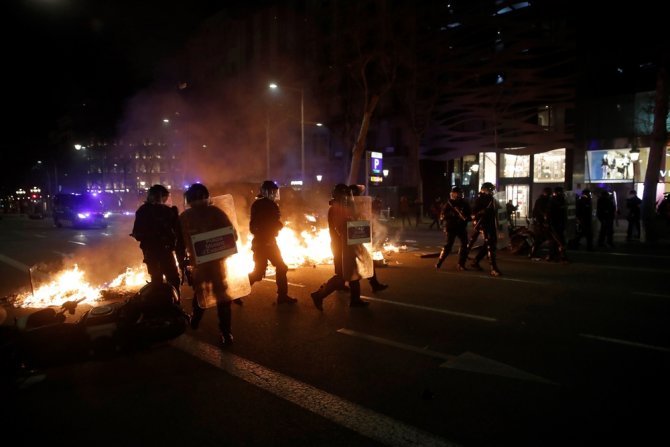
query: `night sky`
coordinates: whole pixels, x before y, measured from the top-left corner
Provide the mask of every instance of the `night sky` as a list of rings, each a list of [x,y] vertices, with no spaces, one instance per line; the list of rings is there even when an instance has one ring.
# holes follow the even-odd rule
[[[91,118],[91,124],[114,122],[121,114],[125,100],[152,83],[163,60],[178,50],[197,29],[200,23],[220,9],[221,1],[191,0],[187,1],[157,0],[12,0],[3,4],[3,22],[9,26],[2,26],[3,56],[2,82],[3,90],[3,131],[0,156],[3,192],[15,188],[25,172],[39,160],[47,160],[54,155],[49,153],[50,134],[58,128],[58,121],[74,112],[82,112]],[[236,2],[224,2],[233,7]]]
[[[64,118],[75,113],[89,118],[91,130],[109,132],[122,114],[125,101],[158,79],[162,62],[177,52],[204,20],[219,11],[223,5],[231,13],[244,13],[246,8],[267,5],[271,1],[198,0],[11,0],[3,3],[3,25],[0,29],[2,39],[3,133],[0,143],[1,193],[8,193],[18,186],[30,187],[19,182],[37,161],[57,158],[57,154],[50,153],[55,132]],[[588,91],[593,92],[593,86],[610,86],[601,73],[617,73],[617,67],[639,64],[641,58],[622,60],[632,55],[639,55],[662,41],[667,45],[666,28],[654,3],[642,0],[635,3],[635,9],[592,12],[587,15],[574,7],[582,38],[578,46],[581,68],[585,70],[589,64],[592,72],[583,78],[589,85]],[[613,88],[634,84],[623,77],[612,82]],[[573,2],[566,2],[566,7],[574,8]]]

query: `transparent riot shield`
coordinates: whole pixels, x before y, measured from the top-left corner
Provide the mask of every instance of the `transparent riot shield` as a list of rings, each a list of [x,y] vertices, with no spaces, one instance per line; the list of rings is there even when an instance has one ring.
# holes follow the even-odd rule
[[[497,241],[497,248],[500,249],[507,247],[509,244],[509,224],[507,217],[506,209],[505,205],[507,201],[507,195],[505,191],[497,191],[494,195],[494,205],[496,208],[496,217]]]
[[[236,242],[237,252],[225,258],[225,266],[227,287],[227,292],[231,299],[236,299],[251,294],[251,287],[245,262],[242,262],[242,249],[240,240],[237,237]],[[231,193],[211,198],[211,203],[224,211],[228,215],[238,236],[240,233],[233,197]]]
[[[372,254],[371,233],[372,209],[372,198],[368,196],[354,196],[353,201],[351,221],[347,223],[347,239],[343,245],[343,273],[345,280],[353,280],[373,277],[374,271],[374,266]]]

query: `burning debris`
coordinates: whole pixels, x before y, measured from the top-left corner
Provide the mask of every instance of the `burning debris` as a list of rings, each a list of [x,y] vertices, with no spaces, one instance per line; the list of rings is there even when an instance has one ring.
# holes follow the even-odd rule
[[[83,304],[92,305],[102,301],[114,301],[129,298],[150,280],[144,264],[133,268],[127,267],[124,272],[110,281],[97,286],[90,284],[85,272],[76,264],[71,268],[52,274],[42,271],[39,276],[44,276],[48,278],[36,287],[31,284],[31,291],[5,297],[5,301],[17,307],[43,308],[53,306],[60,306],[67,301],[78,301]],[[333,259],[328,228],[297,232],[287,226],[280,231],[277,241],[285,261],[291,270],[300,267],[333,264]],[[241,270],[247,273],[252,271],[254,266],[250,237],[239,249],[238,253],[229,258],[226,265],[230,269]],[[374,249],[368,244],[368,248],[372,253],[376,267],[387,266],[387,256],[406,250],[406,246],[397,246],[387,240],[381,244],[381,249]],[[273,269],[270,265],[267,272],[268,277],[274,275]],[[31,283],[33,275],[31,269]]]

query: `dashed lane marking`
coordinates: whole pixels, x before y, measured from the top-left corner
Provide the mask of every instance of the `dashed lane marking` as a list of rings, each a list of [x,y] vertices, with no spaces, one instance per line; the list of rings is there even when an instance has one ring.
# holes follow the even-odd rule
[[[360,297],[370,301],[410,308],[439,313],[460,317],[473,319],[490,322],[498,322],[496,318],[458,312],[448,310],[439,308],[430,307],[395,301],[366,296],[362,296]]]
[[[303,284],[301,284],[288,282],[287,284],[292,286],[304,288],[305,287],[307,287]],[[267,278],[263,278],[263,281],[266,281],[276,283],[276,280],[271,279]]]
[[[172,345],[232,375],[311,412],[369,438],[390,446],[458,446],[454,443],[361,406],[248,360],[196,339],[188,335],[182,335],[171,342]]]
[[[597,340],[607,342],[614,343],[640,348],[659,351],[664,352],[670,352],[670,348],[652,345],[620,339],[606,337],[590,334],[581,333],[580,336],[583,337]]]
[[[480,272],[474,271],[474,273],[478,273],[480,274],[474,275],[467,273],[455,271],[450,271],[441,269],[436,271],[441,274],[456,275],[463,277],[473,278],[478,279],[487,279],[499,281],[505,281],[525,283],[532,284],[538,284],[543,285],[553,283],[550,281],[537,281],[515,278],[503,275],[496,277],[494,277],[488,274],[483,274],[486,272]]]
[[[556,383],[494,360],[469,352],[458,355],[451,355],[394,341],[379,337],[343,328],[340,328],[337,332],[369,341],[432,357],[447,360],[440,367],[484,374],[494,375],[517,379],[533,381],[555,385]]]
[[[70,243],[84,246],[88,245],[86,243],[77,241],[68,241]]]
[[[2,254],[0,254],[0,261],[25,273],[28,273],[31,267]]]

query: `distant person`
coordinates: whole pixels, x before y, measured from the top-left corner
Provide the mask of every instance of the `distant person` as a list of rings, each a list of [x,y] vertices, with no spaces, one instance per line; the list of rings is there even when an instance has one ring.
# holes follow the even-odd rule
[[[469,204],[464,200],[462,188],[454,185],[451,190],[449,199],[444,203],[440,212],[440,220],[444,222],[444,230],[446,234],[446,243],[441,251],[437,262],[434,268],[439,269],[450,253],[457,238],[460,242],[458,262],[456,268],[458,271],[467,270],[465,265],[468,255],[468,250],[467,225],[471,218],[471,213]]]
[[[516,226],[515,221],[516,214],[515,214],[518,208],[519,207],[514,205],[512,199],[510,199],[506,204],[506,215],[508,222],[511,227],[515,227]]]
[[[231,303],[232,299],[227,289],[226,277],[225,258],[212,260],[198,264],[196,260],[195,246],[192,240],[192,236],[223,228],[232,227],[232,222],[227,214],[221,209],[210,203],[210,197],[208,189],[199,182],[191,185],[185,193],[185,197],[188,208],[179,215],[183,236],[183,243],[188,254],[189,263],[186,267],[189,273],[189,281],[194,290],[193,307],[193,312],[191,316],[191,328],[198,329],[205,310],[204,304],[210,296],[215,300],[221,337],[221,343],[225,346],[232,344],[233,340],[231,318]]]
[[[662,220],[666,222],[666,224],[670,225],[670,193],[665,193],[663,198],[659,204],[657,208],[657,214]]]
[[[431,224],[429,225],[429,229],[435,228],[437,230],[441,230],[440,215],[442,207],[442,200],[439,196],[433,200],[433,201],[430,207],[429,213],[431,220]]]
[[[549,232],[550,237],[549,242],[549,254],[546,259],[549,261],[562,262],[567,262],[565,234],[567,223],[567,204],[564,193],[563,187],[557,186],[554,190],[549,202],[548,214]]]
[[[549,203],[553,192],[551,187],[544,187],[541,195],[535,201],[532,211],[532,215],[533,221],[532,230],[535,236],[535,240],[531,248],[531,252],[528,257],[537,258],[537,252],[544,242],[548,241],[552,237],[550,236],[549,217]]]
[[[641,206],[642,202],[635,190],[631,190],[626,201],[626,205],[628,212],[627,218],[628,222],[626,241],[630,241],[634,239],[639,240],[641,236],[641,227],[640,223],[641,217]]]
[[[143,254],[143,259],[152,282],[161,282],[165,281],[176,289],[179,297],[181,281],[178,264],[186,257],[182,247],[178,251],[178,242],[181,238],[181,232],[178,217],[179,213],[176,206],[170,206],[166,204],[170,194],[167,188],[157,183],[148,189],[146,201],[137,210],[131,236],[140,242],[140,248]]]
[[[284,261],[276,240],[279,232],[283,227],[279,206],[275,203],[279,200],[279,187],[273,180],[266,180],[261,185],[259,194],[251,205],[249,229],[254,236],[251,245],[255,265],[253,270],[249,275],[249,280],[252,285],[256,282],[262,280],[265,275],[268,260],[275,268],[277,291],[277,304],[294,304],[298,300],[288,295],[288,282],[287,277],[288,267]]]
[[[613,242],[614,224],[616,209],[613,198],[609,192],[605,190],[602,190],[596,204],[596,215],[600,223],[600,228],[598,240],[598,247],[605,247],[606,242],[611,248],[615,247]]]
[[[323,300],[333,292],[342,289],[345,282],[349,282],[350,298],[349,306],[353,308],[366,307],[370,304],[360,298],[360,282],[362,278],[359,265],[357,261],[356,246],[347,244],[347,222],[353,220],[353,196],[349,187],[344,184],[337,184],[333,190],[328,213],[329,230],[334,261],[335,274],[326,282],[321,285],[317,291],[311,293],[311,297],[317,310],[323,311]]]
[[[576,203],[576,236],[570,243],[570,248],[579,249],[581,239],[585,238],[588,252],[593,250],[593,214],[592,195],[590,189],[584,189]]]

